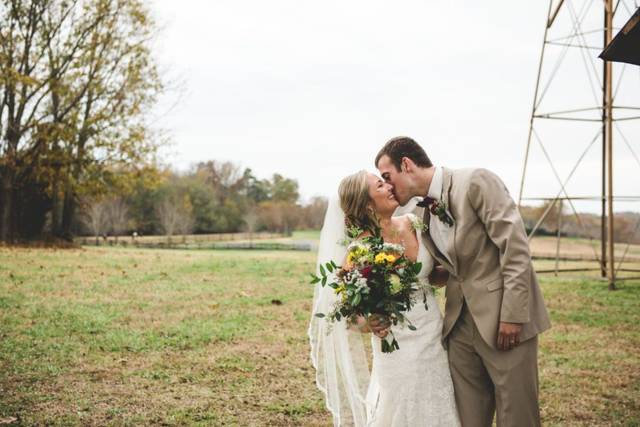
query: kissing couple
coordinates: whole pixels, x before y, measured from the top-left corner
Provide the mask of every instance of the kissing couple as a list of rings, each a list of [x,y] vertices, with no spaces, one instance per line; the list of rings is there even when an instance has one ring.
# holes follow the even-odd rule
[[[422,265],[418,276],[420,299],[426,294],[427,310],[419,304],[403,314],[415,328],[392,325],[388,318],[376,315],[340,321],[330,326],[324,319],[313,316],[309,327],[312,363],[316,369],[316,384],[323,393],[335,426],[369,426],[392,427],[442,426],[491,427],[495,415],[497,427],[540,426],[537,355],[539,334],[551,326],[532,262],[525,228],[517,207],[500,178],[489,170],[480,168],[456,169],[434,166],[424,149],[410,137],[397,137],[387,142],[374,159],[380,176],[362,170],[343,179],[336,196],[330,200],[320,238],[318,267],[332,260],[345,261],[346,248],[338,242],[344,239],[348,223],[366,231],[374,223],[385,242],[401,245],[407,258]],[[337,301],[333,289],[317,284],[314,292],[313,313],[326,312]],[[368,334],[382,338],[393,333],[401,349],[390,353],[381,352],[379,342],[365,347],[363,338]],[[429,284],[445,286],[445,309],[442,315]],[[417,197],[422,199],[411,214],[397,215],[398,207],[409,208]]]

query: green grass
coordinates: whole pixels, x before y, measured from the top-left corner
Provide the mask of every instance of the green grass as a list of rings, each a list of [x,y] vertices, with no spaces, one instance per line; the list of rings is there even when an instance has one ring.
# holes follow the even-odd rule
[[[9,417],[18,419],[12,425],[151,425],[330,426],[331,422],[320,393],[315,388],[306,334],[313,288],[307,285],[307,273],[313,269],[315,254],[308,252],[145,250],[113,248],[88,248],[80,250],[0,249],[0,421]],[[544,275],[541,282],[554,327],[540,338],[540,379],[544,425],[638,425],[640,421],[640,282],[625,282],[613,293],[600,281]],[[296,239],[312,238],[313,233],[304,233]]]
[[[298,230],[293,232],[292,238],[298,240],[319,240],[320,236],[320,230]]]

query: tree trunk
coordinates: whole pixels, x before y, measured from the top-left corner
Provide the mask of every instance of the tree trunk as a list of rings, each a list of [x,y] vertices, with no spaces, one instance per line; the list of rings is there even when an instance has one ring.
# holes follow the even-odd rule
[[[7,169],[3,177],[0,191],[2,191],[2,195],[1,199],[3,203],[0,207],[0,241],[11,243],[13,240],[12,218],[13,202],[13,171]]]
[[[73,237],[71,229],[75,215],[76,203],[75,195],[71,185],[67,183],[64,194],[63,208],[62,215],[61,236],[66,240],[71,241]]]
[[[59,175],[60,173],[58,169],[55,174],[52,185],[52,201],[51,232],[53,236],[57,237],[61,237],[60,206],[60,193],[59,184],[60,180]]]

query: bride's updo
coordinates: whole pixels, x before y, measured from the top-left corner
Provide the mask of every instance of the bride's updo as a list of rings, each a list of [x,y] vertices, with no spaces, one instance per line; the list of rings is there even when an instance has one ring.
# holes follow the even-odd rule
[[[355,226],[363,230],[371,230],[378,227],[378,221],[374,211],[370,205],[370,201],[369,190],[367,181],[368,171],[362,170],[346,177],[341,182],[338,191],[341,207],[344,213],[347,226]]]

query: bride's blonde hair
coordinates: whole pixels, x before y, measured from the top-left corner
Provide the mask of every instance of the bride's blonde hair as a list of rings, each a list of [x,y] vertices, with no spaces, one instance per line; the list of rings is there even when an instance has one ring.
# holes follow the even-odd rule
[[[379,227],[378,219],[373,209],[370,204],[369,190],[367,181],[368,171],[362,170],[346,177],[341,182],[338,191],[341,207],[345,215],[346,225],[357,227],[364,231],[374,230]]]

